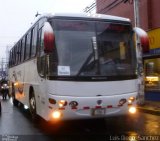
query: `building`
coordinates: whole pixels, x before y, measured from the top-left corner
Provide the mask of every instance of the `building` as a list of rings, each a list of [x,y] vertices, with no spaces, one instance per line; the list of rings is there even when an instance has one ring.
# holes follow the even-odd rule
[[[159,15],[160,7],[160,0],[136,0],[138,1],[139,15],[139,25],[140,27],[148,32],[150,43],[150,49],[149,53],[145,54],[143,54],[144,67],[145,79],[145,89],[146,93],[145,94],[145,98],[148,100],[156,100],[160,101],[160,13]],[[134,12],[134,0],[96,0],[96,3],[97,13],[104,14],[126,17],[131,19],[133,26],[135,25]]]

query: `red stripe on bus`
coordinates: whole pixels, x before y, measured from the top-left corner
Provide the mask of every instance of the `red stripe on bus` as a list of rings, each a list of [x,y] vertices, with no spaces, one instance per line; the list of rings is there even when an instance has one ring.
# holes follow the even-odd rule
[[[77,109],[77,107],[71,107],[71,109]]]
[[[83,109],[88,110],[86,109],[90,109],[90,107],[83,107]]]
[[[94,108],[103,108],[101,106],[97,106]]]
[[[108,105],[107,108],[113,108],[113,106],[112,105]]]

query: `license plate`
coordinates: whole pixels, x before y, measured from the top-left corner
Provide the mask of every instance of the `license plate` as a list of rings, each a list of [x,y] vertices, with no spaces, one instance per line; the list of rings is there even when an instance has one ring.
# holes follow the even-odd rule
[[[95,116],[104,115],[106,113],[106,109],[102,108],[98,109],[93,109],[92,111],[92,115]]]

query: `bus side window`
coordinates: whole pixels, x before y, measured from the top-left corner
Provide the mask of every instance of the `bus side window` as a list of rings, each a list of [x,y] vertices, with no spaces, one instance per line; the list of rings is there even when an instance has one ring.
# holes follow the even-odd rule
[[[43,28],[39,29],[38,44],[38,54],[37,65],[38,69],[37,67],[38,71],[38,72],[41,77],[45,77],[45,72],[46,68],[43,66],[47,66],[45,64],[46,61],[43,49],[43,44],[42,33],[42,29]]]
[[[17,57],[18,55],[18,65],[21,61],[21,40],[18,44]]]
[[[31,31],[27,34],[26,39],[26,47],[25,56],[25,60],[28,60],[30,57],[30,53],[31,43],[32,39],[31,41],[32,32]]]
[[[38,25],[36,25],[32,31],[32,39],[31,52],[31,57],[34,57],[36,55],[37,47],[37,42],[38,30],[37,32],[38,28]]]
[[[25,57],[25,48],[26,42],[25,35],[22,40],[22,45],[21,58],[21,62],[23,62]]]
[[[13,48],[13,65],[17,64],[16,63],[16,56],[15,45]]]
[[[16,66],[18,63],[18,50],[19,48],[17,43],[16,48]]]

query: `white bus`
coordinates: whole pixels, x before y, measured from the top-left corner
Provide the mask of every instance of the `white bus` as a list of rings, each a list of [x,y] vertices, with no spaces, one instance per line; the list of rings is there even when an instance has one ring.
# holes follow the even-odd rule
[[[10,92],[12,95],[14,105],[21,103],[29,108],[33,119],[39,116],[48,121],[81,119],[98,118],[102,118],[112,116],[117,116],[135,112],[137,99],[140,92],[138,81],[138,59],[135,36],[134,32],[136,32],[146,44],[142,44],[147,46],[147,36],[144,31],[138,28],[132,28],[130,20],[125,18],[98,14],[88,16],[84,14],[74,15],[54,14],[56,15],[44,15],[40,17],[24,35],[13,47],[10,51],[9,66],[9,70]]]

